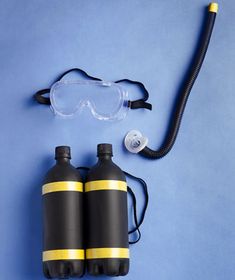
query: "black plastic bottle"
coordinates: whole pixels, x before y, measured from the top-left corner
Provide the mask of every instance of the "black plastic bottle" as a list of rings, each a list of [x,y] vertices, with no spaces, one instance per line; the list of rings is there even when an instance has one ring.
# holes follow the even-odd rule
[[[44,275],[48,278],[58,278],[60,279],[72,277],[81,277],[84,273],[84,259],[85,255],[83,237],[83,233],[84,229],[83,224],[83,186],[81,177],[79,171],[70,164],[71,155],[70,154],[70,148],[67,146],[59,146],[61,147],[56,147],[55,152],[56,165],[47,173],[44,183],[42,192],[43,200],[43,223],[44,227],[43,238],[43,267]]]
[[[129,270],[129,254],[128,231],[127,198],[127,188],[125,176],[121,169],[117,165],[112,162],[112,144],[98,144],[98,161],[96,165],[91,168],[87,176],[85,187],[86,205],[86,256],[88,273],[92,275],[99,275],[104,274],[110,276],[126,275]]]

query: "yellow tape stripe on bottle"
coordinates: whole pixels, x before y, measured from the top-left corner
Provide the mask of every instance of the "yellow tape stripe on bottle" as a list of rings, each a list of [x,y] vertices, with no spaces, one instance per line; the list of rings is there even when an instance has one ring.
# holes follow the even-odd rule
[[[54,250],[44,251],[43,254],[43,262],[47,261],[60,260],[84,260],[85,258],[85,251],[82,249],[62,249],[60,250]]]
[[[86,183],[85,186],[85,192],[95,191],[102,190],[112,190],[127,191],[127,186],[126,182],[122,181],[114,180],[98,180],[96,181],[91,181]]]
[[[218,11],[218,4],[214,2],[212,4],[211,2],[208,8],[209,12],[212,12],[217,13]]]
[[[82,182],[68,181],[62,181],[58,182],[54,182],[43,185],[42,189],[42,193],[43,195],[49,193],[53,192],[66,191],[74,191],[83,192],[83,184]]]
[[[86,249],[86,259],[92,259],[109,258],[129,258],[129,249],[127,248],[94,248],[90,249]]]

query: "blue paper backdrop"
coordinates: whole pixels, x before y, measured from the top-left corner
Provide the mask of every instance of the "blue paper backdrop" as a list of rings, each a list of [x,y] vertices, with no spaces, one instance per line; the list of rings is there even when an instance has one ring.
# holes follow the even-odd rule
[[[125,279],[192,280],[235,280],[235,144],[235,91],[234,69],[235,65],[235,8],[232,0],[220,1],[220,8],[207,57],[189,100],[176,144],[168,156],[158,161],[151,161],[129,153],[123,147],[123,138],[130,129],[138,129],[149,137],[149,146],[156,149],[162,142],[177,91],[191,57],[201,28],[204,11],[207,1],[169,0],[162,1],[144,0],[95,1],[59,0],[0,0],[0,95],[1,128],[0,139],[1,154],[0,223],[1,234],[0,261],[0,273],[2,279],[43,279],[41,271],[41,185],[44,174],[53,164],[54,146],[63,144],[72,146],[73,164],[78,165],[92,165],[96,160],[96,144],[102,142],[113,143],[115,162],[125,170],[144,178],[149,185],[150,201],[145,223],[142,228],[143,237],[140,243],[131,247],[131,270]],[[94,120],[88,110],[73,120],[57,120],[48,107],[35,104],[32,99],[33,92],[50,85],[58,74],[72,67],[80,67],[92,75],[111,80],[126,77],[144,82],[150,93],[150,101],[153,105],[153,112],[139,110],[131,111],[124,121],[112,123]],[[143,200],[138,184],[130,182],[137,193],[140,204]],[[130,88],[133,98],[141,94],[134,88]]]

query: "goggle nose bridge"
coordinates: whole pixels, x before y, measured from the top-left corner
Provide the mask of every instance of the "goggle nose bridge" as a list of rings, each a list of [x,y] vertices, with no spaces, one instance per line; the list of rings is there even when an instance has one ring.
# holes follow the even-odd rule
[[[89,99],[90,98],[81,98],[76,106],[77,110],[75,110],[80,112],[84,110],[83,109],[87,107],[87,108],[91,109],[89,110],[95,109],[95,103],[94,101]]]

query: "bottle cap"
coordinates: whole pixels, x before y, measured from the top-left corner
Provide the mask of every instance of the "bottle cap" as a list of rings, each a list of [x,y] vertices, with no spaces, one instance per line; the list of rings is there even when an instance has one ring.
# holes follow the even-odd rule
[[[101,143],[103,144],[98,144],[97,147],[97,156],[104,155],[108,155],[113,156],[112,145],[113,144]]]
[[[70,147],[68,146],[57,146],[55,149],[55,159],[62,158],[66,158],[71,159]]]

